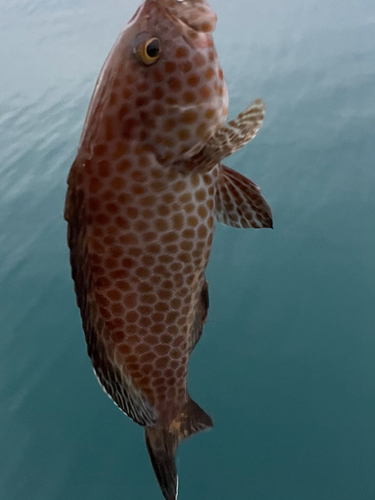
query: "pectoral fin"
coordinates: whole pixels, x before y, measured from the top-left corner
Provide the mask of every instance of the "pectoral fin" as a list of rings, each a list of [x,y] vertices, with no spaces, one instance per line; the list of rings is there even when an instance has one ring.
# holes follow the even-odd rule
[[[216,206],[216,217],[219,222],[233,227],[242,228],[272,228],[272,215],[271,208],[261,194],[260,188],[254,183],[239,173],[223,165],[218,179],[216,196],[215,200]]]
[[[241,148],[254,138],[263,122],[265,114],[265,104],[261,99],[257,99],[251,104],[234,119],[230,121],[217,131],[209,140],[202,150],[182,165],[175,164],[177,168],[184,172],[190,172],[194,171],[201,172],[210,170],[215,165]]]
[[[216,163],[232,154],[244,146],[254,138],[263,122],[265,114],[265,104],[261,99],[257,99],[251,104],[234,119],[230,121],[219,130],[208,142],[206,146],[210,151],[211,156],[216,159]]]

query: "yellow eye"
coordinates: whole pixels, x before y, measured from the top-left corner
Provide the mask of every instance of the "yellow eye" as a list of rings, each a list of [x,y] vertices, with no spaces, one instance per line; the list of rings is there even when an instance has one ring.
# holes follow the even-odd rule
[[[142,62],[146,65],[150,65],[156,62],[160,58],[161,52],[161,48],[160,39],[153,37],[138,46],[137,55],[141,62]]]

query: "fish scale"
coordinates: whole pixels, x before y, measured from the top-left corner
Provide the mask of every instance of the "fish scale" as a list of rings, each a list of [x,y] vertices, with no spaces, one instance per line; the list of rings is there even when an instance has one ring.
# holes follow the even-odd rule
[[[166,500],[174,500],[177,494],[177,477],[174,456],[179,441],[213,425],[212,420],[190,397],[187,391],[187,372],[189,357],[201,335],[208,311],[208,288],[205,275],[213,239],[214,219],[235,227],[272,227],[271,209],[253,182],[221,164],[221,160],[253,138],[263,120],[265,107],[258,99],[234,120],[225,125],[228,108],[227,90],[212,39],[217,17],[204,0],[145,0],[114,45],[101,71],[90,103],[77,154],[69,175],[65,210],[73,278],[90,357],[99,382],[119,407],[136,422],[145,427],[147,446],[156,476]]]

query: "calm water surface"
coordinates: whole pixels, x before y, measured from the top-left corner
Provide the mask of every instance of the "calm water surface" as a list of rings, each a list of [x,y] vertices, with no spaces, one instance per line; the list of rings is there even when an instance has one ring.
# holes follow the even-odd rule
[[[211,294],[210,318],[191,362],[189,384],[192,396],[215,419],[215,429],[180,446],[180,500],[375,500],[375,172],[375,4],[373,0],[241,1],[211,0],[219,18],[215,40],[231,95],[231,117],[260,95],[267,103],[267,119],[256,140],[227,162],[259,184],[273,209],[275,230],[241,231],[219,225],[208,272]],[[102,393],[92,373],[73,293],[62,214],[67,174],[72,161],[94,82],[106,55],[122,27],[134,12],[139,0],[0,0],[0,318],[0,499],[5,500],[127,500],[161,499],[144,446],[142,429],[126,418]]]

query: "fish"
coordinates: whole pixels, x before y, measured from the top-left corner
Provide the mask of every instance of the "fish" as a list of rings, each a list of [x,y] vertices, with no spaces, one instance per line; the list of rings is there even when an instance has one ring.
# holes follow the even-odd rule
[[[186,386],[189,359],[202,334],[210,305],[206,272],[213,240],[215,221],[237,228],[272,228],[272,213],[258,186],[241,174],[224,165],[222,161],[254,138],[265,117],[265,104],[258,98],[235,118],[228,122],[228,91],[213,40],[217,17],[206,0],[145,0],[122,31],[109,54],[100,73],[89,105],[76,156],[69,173],[64,215],[67,222],[67,234],[73,280],[89,356],[99,383],[121,410],[136,423],[144,427],[146,446],[159,485],[166,500],[176,500],[178,480],[175,459],[177,447],[182,440],[213,426],[213,420],[190,396]]]

